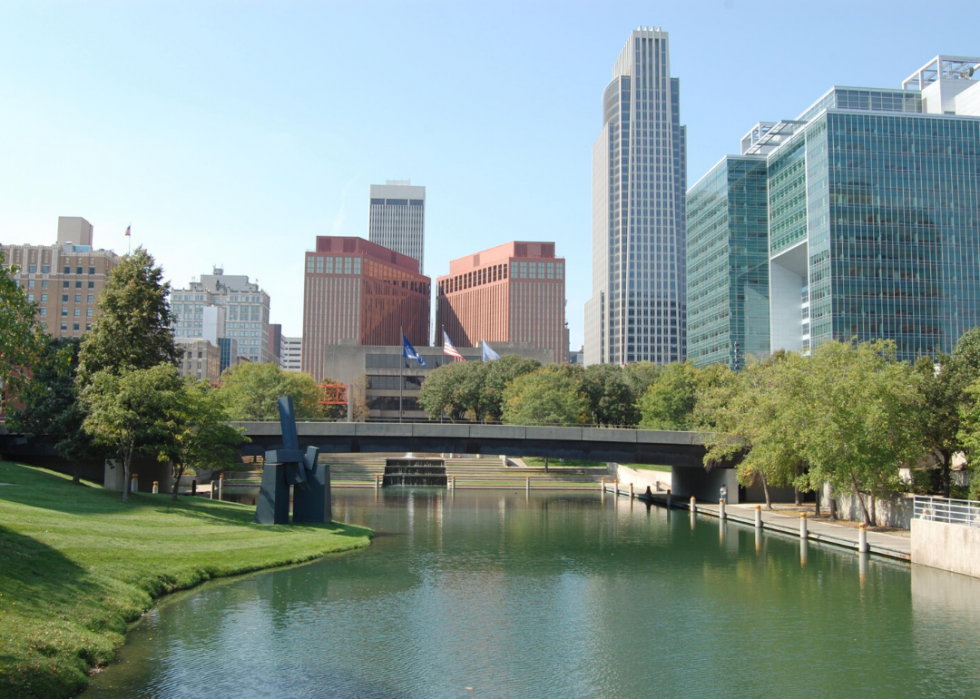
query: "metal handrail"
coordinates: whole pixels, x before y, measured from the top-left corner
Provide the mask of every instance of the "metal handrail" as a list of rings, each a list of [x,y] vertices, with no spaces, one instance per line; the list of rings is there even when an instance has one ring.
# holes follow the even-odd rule
[[[935,496],[915,495],[913,517],[919,519],[980,528],[980,501],[976,501],[946,498]]]

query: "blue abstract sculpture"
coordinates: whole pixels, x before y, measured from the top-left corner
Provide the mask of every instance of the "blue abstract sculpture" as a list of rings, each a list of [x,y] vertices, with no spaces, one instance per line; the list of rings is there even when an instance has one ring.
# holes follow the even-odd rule
[[[310,447],[304,452],[300,451],[292,397],[280,397],[278,404],[283,442],[283,448],[267,451],[254,522],[261,524],[289,524],[290,487],[293,487],[293,523],[328,523],[332,520],[329,465],[317,463],[320,448]]]

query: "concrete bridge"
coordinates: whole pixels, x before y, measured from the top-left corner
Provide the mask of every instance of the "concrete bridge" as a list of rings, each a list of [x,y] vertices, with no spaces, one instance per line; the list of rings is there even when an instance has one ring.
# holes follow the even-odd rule
[[[699,433],[632,429],[577,427],[546,427],[472,424],[299,422],[297,426],[301,449],[315,445],[324,453],[392,452],[441,453],[530,456],[612,462],[666,465],[702,469],[705,449]],[[244,429],[251,442],[242,448],[244,454],[263,455],[265,450],[282,445],[279,422],[237,422],[233,424]]]

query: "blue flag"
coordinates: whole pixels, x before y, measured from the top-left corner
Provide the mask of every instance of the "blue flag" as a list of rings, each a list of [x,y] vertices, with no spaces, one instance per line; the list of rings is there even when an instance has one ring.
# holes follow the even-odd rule
[[[485,362],[500,359],[499,355],[487,345],[486,341],[481,341],[482,347],[482,360]]]
[[[403,335],[403,357],[417,361],[422,366],[426,366],[425,362],[408,340],[406,336]]]

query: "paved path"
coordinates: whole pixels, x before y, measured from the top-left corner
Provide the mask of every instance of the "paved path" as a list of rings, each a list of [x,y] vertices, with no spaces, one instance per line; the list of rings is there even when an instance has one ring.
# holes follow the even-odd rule
[[[839,524],[835,524],[824,520],[808,519],[808,539],[827,543],[857,550],[859,529]],[[868,530],[867,535],[869,549],[871,553],[907,561],[911,560],[911,541],[909,537],[896,534],[882,533]],[[799,513],[783,514],[778,511],[767,511],[763,506],[762,513],[763,529],[785,533],[799,537],[800,532]],[[743,504],[726,506],[726,518],[730,521],[754,527],[755,519],[755,504]],[[697,502],[697,514],[715,517],[719,516],[719,507],[717,503],[709,503]],[[666,504],[666,493],[656,493],[653,499],[657,504]],[[672,506],[677,508],[688,509],[688,502],[673,499]],[[620,496],[629,497],[629,491],[620,487]],[[611,492],[611,485],[606,488]]]

